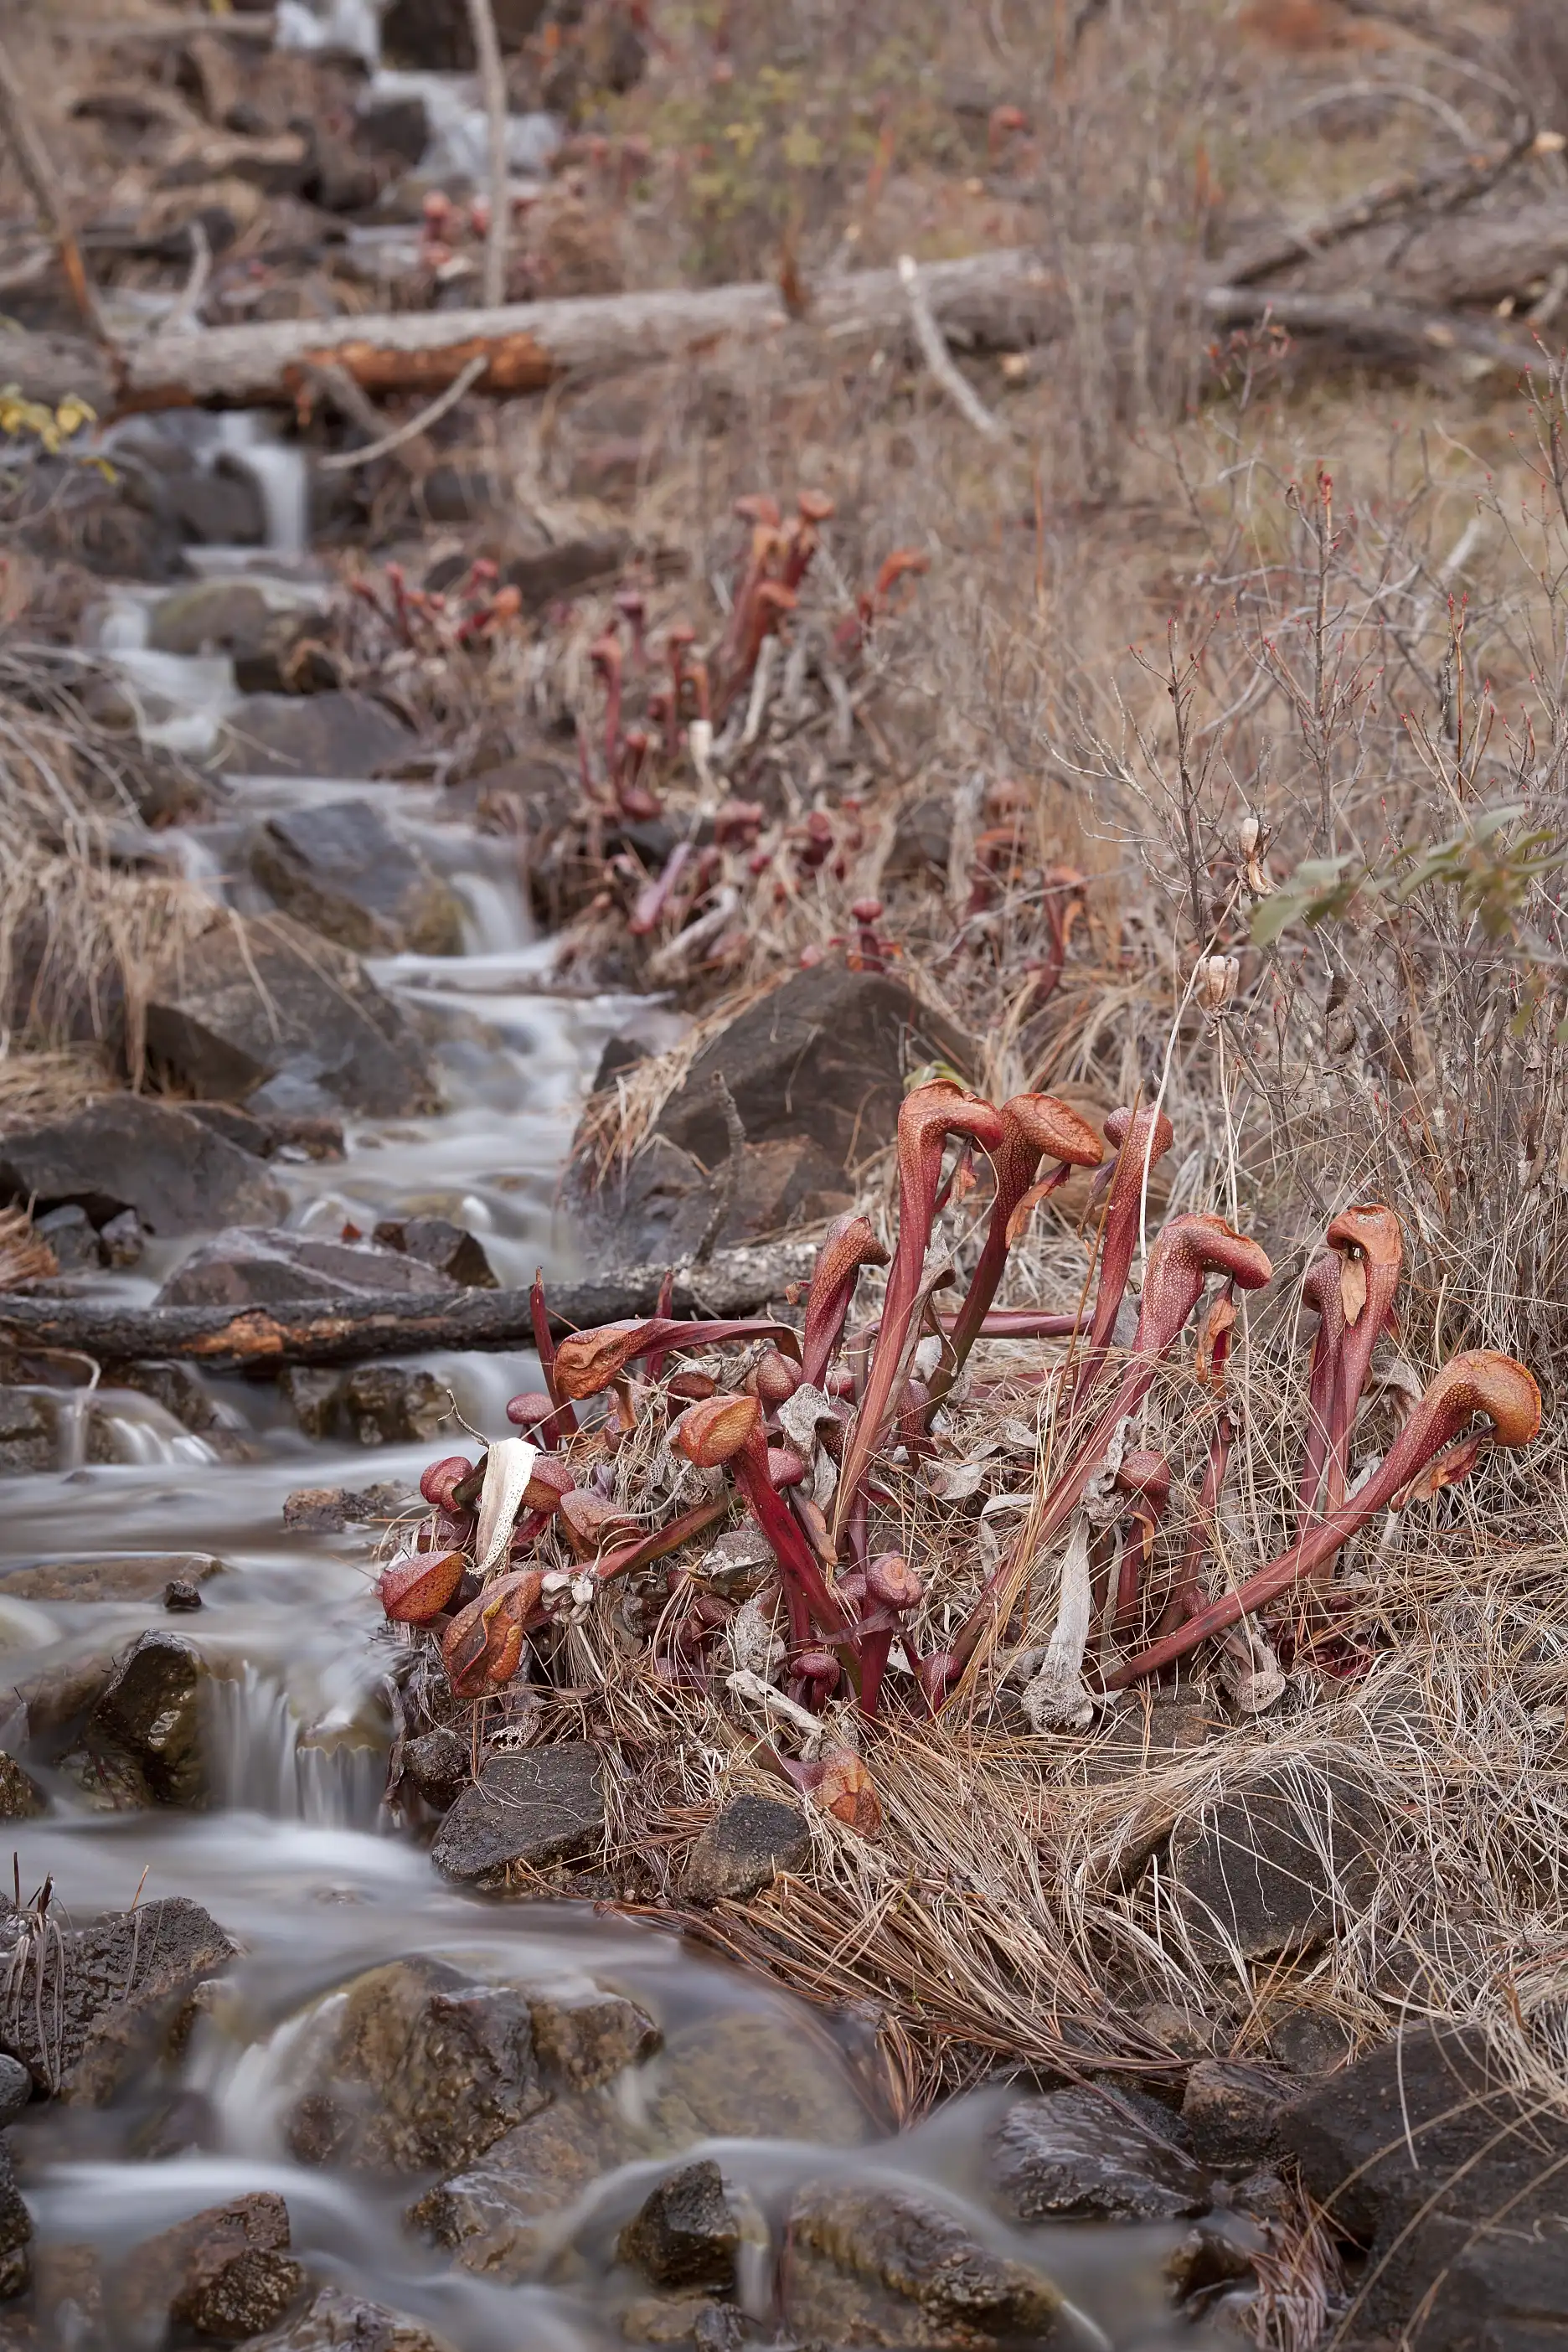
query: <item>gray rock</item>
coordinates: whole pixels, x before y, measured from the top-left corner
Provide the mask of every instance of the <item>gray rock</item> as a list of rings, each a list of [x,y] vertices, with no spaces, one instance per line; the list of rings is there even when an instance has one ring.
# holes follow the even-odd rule
[[[1268,1766],[1177,1824],[1172,1834],[1168,1881],[1173,1903],[1188,1932],[1200,1948],[1252,1958],[1311,1949],[1328,1939],[1372,1898],[1377,1877],[1375,1858],[1386,1828],[1382,1808],[1366,1789],[1349,1776],[1300,1761]]]
[[[639,2268],[655,2285],[669,2288],[701,2288],[726,2294],[734,2290],[742,2227],[727,2199],[720,2167],[710,2159],[700,2159],[664,2178],[649,2194],[635,2217],[621,2231],[617,2246],[618,2260]]]
[[[524,2277],[548,2242],[548,2217],[563,2210],[596,2177],[638,2152],[628,2125],[604,2099],[559,2100],[491,2145],[481,2166],[440,2183],[419,2198],[405,2216],[409,2227],[453,2254],[459,2267],[510,2284]]]
[[[433,1436],[451,1417],[453,1407],[449,1389],[427,1370],[394,1364],[379,1363],[358,1366],[342,1381],[337,1402],[339,1423],[363,1445],[423,1442]]]
[[[336,691],[342,682],[343,664],[331,647],[330,623],[324,614],[293,609],[274,613],[253,642],[234,656],[235,684],[243,697],[317,694]]]
[[[18,1820],[37,1817],[47,1811],[47,1801],[42,1791],[12,1756],[0,1749],[0,1820]]]
[[[84,1742],[89,1758],[121,1802],[194,1809],[205,1804],[209,1795],[202,1732],[205,1662],[189,1643],[172,1633],[157,1631],[142,1634],[117,1662],[114,1675],[87,1719]]]
[[[144,1253],[145,1236],[135,1210],[129,1207],[105,1222],[99,1235],[100,1248],[104,1265],[116,1270],[128,1270],[139,1264]]]
[[[418,1114],[436,1108],[436,1088],[418,1034],[400,1007],[374,984],[355,957],[279,915],[247,919],[226,914],[154,973],[149,985],[148,1046],[198,1095],[223,1100],[244,1098],[269,1114],[330,1113],[335,1107],[380,1118]],[[267,1222],[277,1207],[245,1212],[234,1221]],[[204,1229],[226,1221],[208,1215]]]
[[[731,2352],[746,2340],[754,2340],[741,2312],[731,2304],[717,2302],[706,2295],[661,2294],[637,2297],[621,2309],[621,2333],[628,2342],[660,2345],[693,2345],[699,2352]]]
[[[299,2160],[389,2173],[454,2170],[472,2164],[498,2140],[547,2104],[533,2053],[529,2004],[513,1987],[480,1984],[444,1963],[419,1958],[394,1962],[355,1979],[324,2014],[309,2042],[310,2079],[319,2085],[296,2103],[286,2126],[290,2148]]]
[[[215,1557],[184,1553],[159,1553],[91,1556],[57,1560],[0,1573],[0,1592],[22,1599],[70,1603],[141,1603],[159,1599],[171,1577],[200,1585],[221,1571],[223,1563]]]
[[[605,1819],[600,1782],[601,1761],[597,1749],[585,1742],[574,1742],[491,1755],[484,1759],[479,1780],[466,1787],[444,1820],[431,1849],[434,1864],[447,1878],[483,1887],[505,1885],[514,1865],[536,1870],[556,1861],[577,1859],[600,1842]]]
[[[34,2082],[26,2068],[16,2059],[6,2055],[0,2055],[0,2128],[15,2121],[31,2101]]]
[[[1279,2157],[1279,2113],[1299,2086],[1277,2069],[1240,2061],[1207,2057],[1191,2067],[1181,2108],[1193,2153],[1204,2163],[1225,2172],[1249,2174],[1273,2163]]]
[[[382,1482],[359,1491],[342,1488],[306,1488],[293,1491],[285,1500],[282,1516],[284,1528],[310,1532],[339,1532],[351,1526],[390,1522],[417,1499],[409,1490],[392,1482]]]
[[[1568,2116],[1517,2087],[1477,2029],[1424,2024],[1409,2029],[1283,2110],[1280,2137],[1311,2199],[1326,2207],[1331,2224],[1370,2251],[1357,2322],[1364,2335],[1397,2336],[1419,2352],[1513,2352],[1556,2342],[1568,2325],[1568,2243],[1563,2234],[1564,2170],[1568,2168]]]
[[[883,882],[946,878],[951,856],[953,824],[953,793],[949,790],[928,793],[899,811],[893,841],[882,868]]]
[[[462,1286],[498,1287],[497,1280],[481,1244],[472,1233],[445,1218],[433,1215],[381,1221],[374,1229],[373,1239],[377,1245],[398,1251],[434,1267]]]
[[[266,505],[258,483],[236,468],[223,469],[221,462],[210,473],[189,470],[171,477],[166,487],[170,506],[184,538],[192,544],[253,547],[264,545],[267,534]]]
[[[468,21],[452,11],[442,0],[393,0],[381,25],[384,53],[389,63],[422,70],[473,72],[477,61]],[[495,12],[497,37],[504,55],[519,49],[536,27],[545,12],[544,0],[499,0]]]
[[[0,2301],[10,2301],[24,2292],[31,2281],[31,2216],[16,2181],[13,2158],[9,2139],[0,2139]]]
[[[1014,2219],[1031,2224],[1051,2220],[1079,2219],[1151,2221],[1194,2218],[1208,2211],[1212,2200],[1209,2174],[1146,2120],[1147,2102],[1133,2112],[1131,2101],[1088,2089],[1068,2088],[1021,2102],[1009,2108],[987,2143],[987,2171],[1001,2205]]]
[[[112,1386],[151,1398],[185,1429],[205,1437],[225,1459],[253,1459],[251,1445],[233,1409],[216,1401],[190,1365],[176,1360],[146,1360],[115,1366]]]
[[[621,570],[630,548],[629,535],[622,530],[613,530],[562,541],[545,551],[516,556],[502,567],[502,583],[518,588],[526,609],[536,610],[552,602],[571,596],[594,581],[609,579]]]
[[[211,1230],[225,1223],[264,1223],[281,1213],[287,1199],[263,1165],[174,1106],[127,1094],[106,1097],[65,1118],[12,1129],[0,1136],[0,1193],[14,1200],[34,1200],[47,1207],[68,1202],[79,1205],[100,1226],[127,1208],[133,1209],[142,1228],[163,1238]]]
[[[322,2287],[304,2313],[279,2331],[254,2340],[249,2352],[454,2352],[450,2343],[416,2319],[335,2285]]]
[[[289,1364],[278,1375],[277,1390],[289,1408],[301,1433],[318,1443],[330,1437],[337,1424],[342,1373],[321,1367]]]
[[[729,1800],[700,1836],[688,1861],[681,1889],[685,1901],[706,1906],[724,1899],[744,1901],[772,1884],[777,1873],[803,1869],[812,1850],[809,1829],[801,1811],[794,1804],[754,1794],[742,1794]]]
[[[25,2066],[37,2086],[51,2093],[68,2082],[103,2026],[135,2021],[152,2034],[164,2028],[197,1987],[237,1956],[239,1947],[200,1906],[182,1896],[142,1902],[133,1913],[111,1913],[90,1926],[52,1937],[40,1960],[37,1952],[25,1962],[0,2020],[0,2049]]]
[[[830,2178],[802,2184],[790,2208],[781,2289],[785,2326],[794,2337],[816,2345],[921,2348],[919,2352],[991,2352],[991,2347],[1037,2346],[1055,2340],[1062,2321],[1062,2297],[1044,2274],[991,2251],[947,2208],[918,2191],[867,2187]]]
[[[647,2077],[644,2097],[648,2116],[664,2146],[679,2148],[706,2137],[797,2139],[839,2147],[858,2147],[870,2135],[870,2119],[850,2085],[843,2067],[803,2021],[787,2021],[775,2012],[736,2009],[700,2020],[672,2033]]]
[[[280,908],[313,929],[361,953],[387,955],[410,950],[434,955],[458,954],[462,945],[461,908],[455,895],[415,849],[395,833],[379,810],[363,799],[346,799],[287,811],[270,818],[258,829],[249,845],[250,871]]]
[[[456,1295],[457,1286],[432,1267],[395,1252],[363,1244],[345,1243],[329,1235],[272,1228],[230,1228],[197,1246],[167,1280],[158,1295],[158,1305],[276,1306],[395,1294],[416,1305],[447,1299]]]
[[[24,1475],[55,1467],[58,1449],[58,1427],[56,1405],[51,1396],[24,1390],[0,1389],[0,1475]]]
[[[531,1993],[530,2001],[535,2050],[547,2080],[577,2092],[594,2088],[653,2055],[663,2040],[657,2023],[635,2003],[622,1995],[598,1990],[568,1998]]]
[[[84,1208],[69,1202],[34,1218],[35,1234],[52,1250],[59,1273],[68,1274],[98,1269],[100,1264],[97,1233]]]
[[[157,2342],[170,2327],[236,2344],[275,2326],[305,2291],[305,2272],[289,2253],[290,2233],[288,2210],[280,2196],[259,2190],[199,2213],[134,2249],[121,2269],[115,2298],[121,2319],[134,2340]]]
[[[206,579],[178,588],[158,600],[149,618],[147,645],[154,651],[188,656],[210,654],[233,656],[258,644],[274,614],[274,606],[260,585],[239,580]]]
[[[188,1579],[174,1578],[166,1584],[163,1595],[163,1604],[165,1611],[174,1613],[188,1613],[201,1609],[205,1605],[199,1587]]]
[[[254,694],[242,698],[226,716],[224,746],[216,764],[221,773],[302,775],[330,780],[367,780],[400,766],[416,747],[416,740],[384,706],[357,693],[342,689],[300,697],[286,694]]]

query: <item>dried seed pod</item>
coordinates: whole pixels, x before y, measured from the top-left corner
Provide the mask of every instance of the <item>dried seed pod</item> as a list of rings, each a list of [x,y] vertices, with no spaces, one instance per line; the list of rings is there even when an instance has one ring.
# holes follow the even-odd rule
[[[901,1554],[889,1553],[872,1559],[866,1571],[866,1589],[868,1596],[884,1607],[901,1612],[918,1607],[924,1598],[924,1586],[921,1579]]]
[[[864,1838],[875,1836],[882,1826],[881,1806],[870,1774],[861,1759],[848,1748],[832,1750],[823,1760],[810,1790],[812,1802]]]
[[[379,1579],[379,1594],[386,1617],[394,1622],[424,1623],[447,1608],[461,1581],[467,1563],[462,1550],[448,1551],[405,1555],[388,1564]]]

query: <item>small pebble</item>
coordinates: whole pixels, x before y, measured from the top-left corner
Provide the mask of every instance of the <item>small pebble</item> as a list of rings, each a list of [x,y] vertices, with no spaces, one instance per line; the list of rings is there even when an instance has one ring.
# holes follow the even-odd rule
[[[163,1591],[163,1607],[170,1612],[188,1612],[201,1609],[204,1605],[203,1597],[197,1586],[187,1579],[177,1578],[169,1580]]]

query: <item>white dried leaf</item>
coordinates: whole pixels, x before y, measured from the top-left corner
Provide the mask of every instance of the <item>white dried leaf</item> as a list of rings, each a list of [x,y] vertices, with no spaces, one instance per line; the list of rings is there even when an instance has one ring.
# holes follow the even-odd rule
[[[952,1502],[965,1499],[976,1494],[984,1479],[986,1471],[984,1463],[973,1461],[949,1464],[934,1461],[927,1465],[926,1478],[929,1488],[941,1500]]]
[[[1038,1669],[1023,1692],[1023,1706],[1036,1732],[1064,1727],[1082,1727],[1093,1720],[1094,1702],[1083,1685],[1082,1673],[1092,1613],[1092,1589],[1088,1518],[1082,1513],[1076,1518],[1062,1563],[1057,1624]]]
[[[739,1607],[726,1629],[725,1642],[736,1671],[767,1675],[782,1663],[786,1654],[785,1644],[774,1628],[771,1612],[765,1612],[759,1597],[754,1597]]]
[[[519,1436],[492,1443],[487,1454],[475,1541],[475,1561],[482,1578],[505,1555],[538,1454],[538,1448]]]

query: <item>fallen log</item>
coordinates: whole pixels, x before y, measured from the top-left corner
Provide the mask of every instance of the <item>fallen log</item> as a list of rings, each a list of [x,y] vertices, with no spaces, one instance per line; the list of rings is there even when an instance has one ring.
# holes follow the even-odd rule
[[[533,1346],[528,1290],[467,1291],[418,1309],[400,1294],[240,1309],[208,1306],[125,1307],[113,1300],[38,1293],[0,1295],[0,1349],[47,1347],[84,1354],[105,1365],[153,1359],[182,1359],[215,1371],[271,1371],[289,1365],[352,1363],[375,1357],[433,1350],[521,1350]],[[706,1265],[676,1271],[674,1310],[724,1319],[751,1313],[812,1270],[815,1244],[784,1244],[718,1253]],[[654,1313],[667,1268],[650,1266],[612,1271],[594,1278],[545,1286],[552,1321],[565,1330]]]
[[[116,412],[122,414],[195,404],[256,406],[291,403],[309,394],[307,370],[336,366],[369,394],[433,395],[444,391],[478,358],[486,362],[475,389],[509,396],[542,390],[561,380],[702,354],[731,336],[763,341],[789,325],[789,313],[778,288],[766,282],[516,304],[500,308],[267,322],[148,336],[121,353]],[[1033,253],[1010,248],[922,270],[922,289],[942,330],[952,342],[996,345],[1026,339],[1052,299],[1056,282]],[[908,332],[907,296],[896,269],[827,278],[815,289],[809,321],[833,338]]]
[[[1386,361],[1419,362],[1460,352],[1492,365],[1523,370],[1539,354],[1533,343],[1505,333],[1489,320],[1458,311],[1421,309],[1368,294],[1335,298],[1254,287],[1209,288],[1203,298],[1205,313],[1218,326],[1275,322],[1290,333],[1328,337],[1347,349]]]

